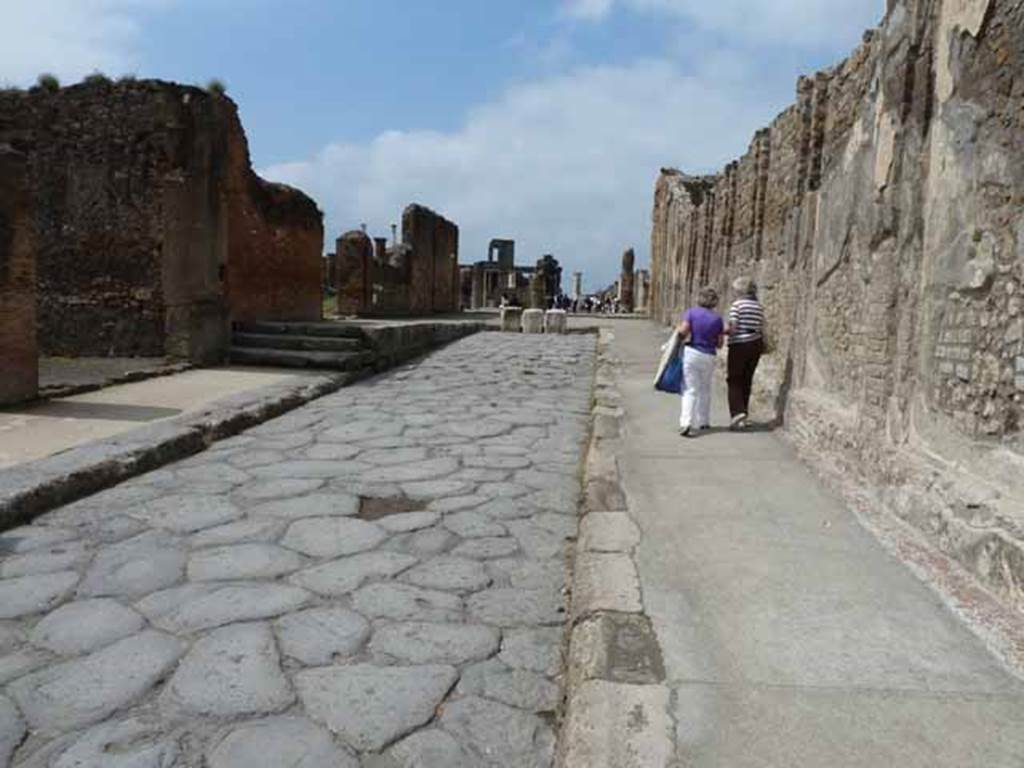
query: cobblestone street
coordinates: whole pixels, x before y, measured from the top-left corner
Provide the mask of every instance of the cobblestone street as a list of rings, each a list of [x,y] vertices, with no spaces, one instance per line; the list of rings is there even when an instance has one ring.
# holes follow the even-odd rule
[[[481,333],[386,375],[330,395],[190,458],[52,512],[0,539],[0,767],[65,768],[271,768],[397,768],[401,766],[549,766],[553,758],[566,608],[567,540],[576,535],[580,461],[589,421],[596,349],[595,336],[533,336]]]

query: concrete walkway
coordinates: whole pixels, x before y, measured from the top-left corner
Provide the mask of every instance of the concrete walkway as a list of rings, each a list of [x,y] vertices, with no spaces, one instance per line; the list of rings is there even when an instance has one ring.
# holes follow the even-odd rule
[[[826,492],[779,436],[766,431],[738,435],[719,429],[689,441],[677,436],[678,399],[653,392],[651,379],[664,331],[644,322],[612,322],[612,352],[624,362],[619,386],[626,411],[626,437],[619,459],[631,510],[644,534],[635,555],[646,611],[654,623],[663,652],[676,729],[676,756],[679,766],[850,768],[1024,766],[1024,688],[930,590],[884,550],[837,498]],[[716,384],[715,424],[725,424],[724,382]]]

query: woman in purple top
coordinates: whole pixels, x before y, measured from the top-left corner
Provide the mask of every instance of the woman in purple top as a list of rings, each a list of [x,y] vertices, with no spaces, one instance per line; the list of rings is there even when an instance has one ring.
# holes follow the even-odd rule
[[[718,303],[718,294],[713,288],[705,287],[698,293],[698,307],[688,309],[683,315],[678,330],[685,343],[683,350],[684,387],[680,421],[680,436],[691,437],[699,429],[707,429],[710,425],[711,391],[716,353],[723,343],[725,331],[724,320],[714,310]]]

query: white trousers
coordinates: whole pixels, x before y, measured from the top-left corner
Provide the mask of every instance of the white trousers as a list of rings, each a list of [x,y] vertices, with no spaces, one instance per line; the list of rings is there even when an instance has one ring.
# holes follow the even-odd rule
[[[683,351],[684,390],[682,397],[680,428],[698,428],[710,425],[711,394],[715,360],[715,355],[705,353],[688,346]]]

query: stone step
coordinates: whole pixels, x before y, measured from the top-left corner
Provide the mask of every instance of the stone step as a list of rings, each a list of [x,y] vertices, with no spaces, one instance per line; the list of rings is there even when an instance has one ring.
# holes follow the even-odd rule
[[[233,345],[239,347],[342,352],[366,350],[365,340],[352,337],[344,337],[322,336],[318,337],[302,336],[288,333],[282,334],[259,334],[235,332],[232,337]]]
[[[234,331],[238,333],[258,335],[290,335],[308,337],[324,337],[361,339],[365,337],[362,329],[356,326],[330,322],[286,322],[266,321],[234,322]]]
[[[374,353],[365,351],[353,352],[336,352],[278,349],[237,346],[232,346],[229,350],[229,359],[234,364],[257,365],[280,367],[323,369],[345,371],[352,371],[373,365],[377,357]]]

